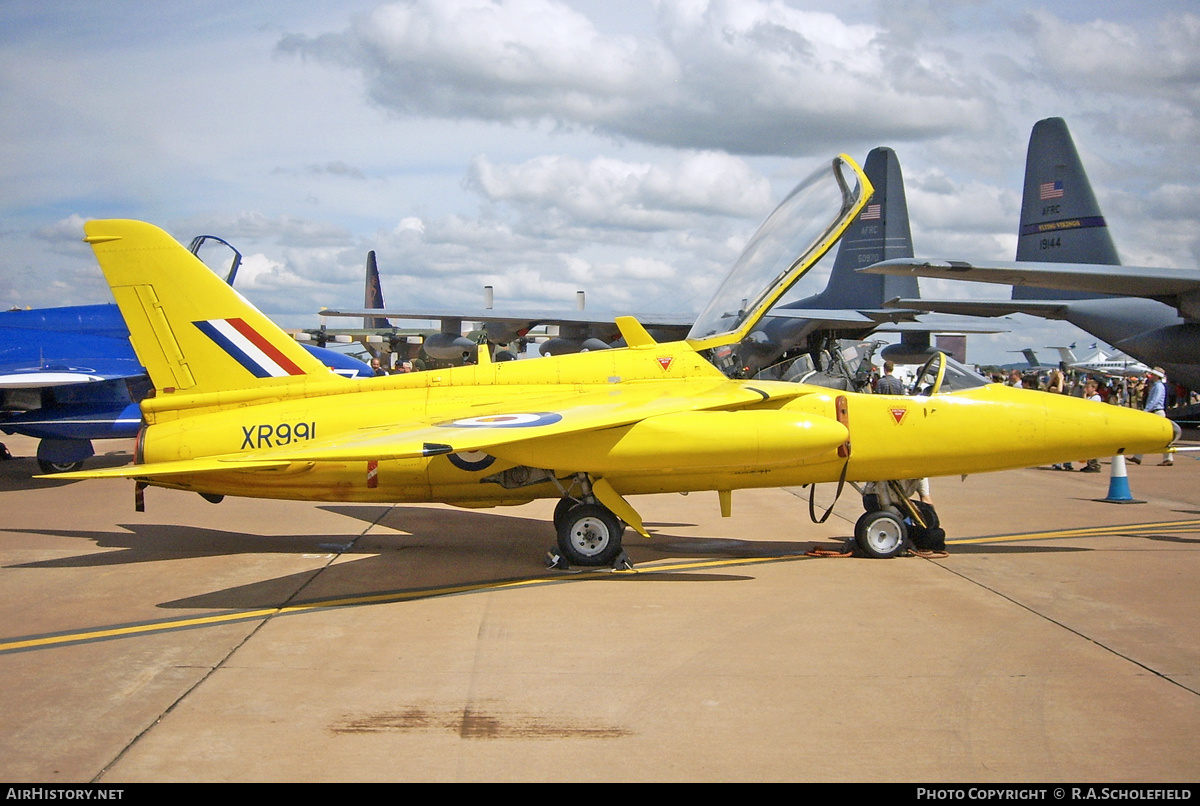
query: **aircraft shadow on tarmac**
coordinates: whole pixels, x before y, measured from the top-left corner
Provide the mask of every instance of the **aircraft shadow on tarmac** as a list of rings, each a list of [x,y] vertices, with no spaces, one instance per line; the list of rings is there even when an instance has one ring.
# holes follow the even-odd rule
[[[157,606],[174,609],[255,609],[284,607],[392,593],[440,595],[465,587],[499,586],[515,580],[568,581],[583,576],[545,569],[542,557],[554,546],[549,521],[470,511],[457,512],[418,506],[388,507],[366,505],[321,508],[373,525],[386,526],[396,531],[349,532],[317,535],[260,535],[175,524],[120,524],[121,531],[22,529],[13,532],[90,540],[103,551],[7,566],[15,568],[85,568],[228,555],[284,555],[309,559],[312,566],[300,572],[161,603]],[[690,544],[689,560],[745,557],[766,559],[801,552],[813,544],[750,543],[659,535],[651,542],[632,535],[627,541],[634,564],[659,559],[667,545]],[[741,574],[701,572],[663,573],[650,569],[631,575],[601,573],[586,574],[587,579],[699,581],[733,581],[751,578]],[[657,552],[651,543],[665,541]]]
[[[90,540],[100,549],[119,549],[14,565],[18,568],[80,568],[218,556],[251,555],[288,555],[312,564],[302,571],[160,603],[161,608],[220,610],[277,608],[368,597],[396,600],[441,595],[523,581],[552,583],[584,578],[589,580],[699,582],[748,580],[752,577],[737,573],[714,573],[711,566],[689,570],[687,563],[808,558],[803,553],[818,545],[829,548],[829,541],[759,541],[674,535],[670,529],[694,526],[686,523],[648,523],[653,537],[648,541],[630,533],[625,544],[637,574],[610,574],[586,568],[576,575],[545,569],[541,558],[554,546],[549,521],[469,510],[457,511],[419,506],[332,505],[319,508],[369,525],[364,530],[317,535],[261,535],[176,524],[122,524],[117,532],[27,529],[11,531]],[[1089,547],[980,543],[949,545],[951,554],[973,555],[1092,551]],[[682,564],[666,569],[641,565],[682,558]],[[1135,535],[1153,540],[1181,541],[1172,535],[1139,533]]]
[[[58,480],[51,478],[33,478],[42,472],[34,457],[15,456],[9,460],[0,461],[0,492],[60,488],[80,482],[69,480]],[[96,469],[126,465],[132,461],[132,456],[128,451],[120,450],[94,456],[85,463],[86,469]]]

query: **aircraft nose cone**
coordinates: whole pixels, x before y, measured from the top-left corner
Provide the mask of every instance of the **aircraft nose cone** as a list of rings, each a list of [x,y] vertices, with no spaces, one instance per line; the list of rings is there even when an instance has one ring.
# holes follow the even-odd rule
[[[1161,451],[1181,435],[1177,425],[1163,417],[1139,410],[1091,402],[1067,396],[1044,394],[1043,401],[1045,406],[1048,439],[1062,447],[1070,446],[1071,455],[1110,456],[1120,453],[1137,454]]]

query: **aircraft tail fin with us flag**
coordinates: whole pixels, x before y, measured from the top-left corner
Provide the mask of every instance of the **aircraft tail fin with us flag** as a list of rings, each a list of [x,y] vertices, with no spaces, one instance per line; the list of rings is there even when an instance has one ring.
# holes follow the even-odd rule
[[[1021,262],[1079,263],[1119,265],[1120,259],[1066,123],[1061,117],[1039,120],[1033,127],[1028,146],[1016,261]],[[1012,299],[1066,300],[1094,298],[1102,295],[1078,291],[1055,290],[1014,285]]]

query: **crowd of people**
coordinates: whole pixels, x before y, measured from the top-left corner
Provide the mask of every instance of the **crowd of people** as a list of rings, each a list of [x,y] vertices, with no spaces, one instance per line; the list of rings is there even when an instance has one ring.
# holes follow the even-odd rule
[[[1116,377],[1056,369],[1042,372],[1011,369],[1005,374],[995,370],[990,373],[991,381],[1016,388],[1033,389],[1058,394],[1064,394],[1143,410],[1166,409],[1187,405],[1200,404],[1200,393],[1194,392],[1180,385],[1168,382],[1162,369],[1156,368],[1142,375],[1130,377]],[[888,361],[880,368],[874,368],[871,384],[871,391],[878,394],[904,394],[904,384],[894,376],[893,362]],[[1159,393],[1163,401],[1151,400]]]
[[[1156,382],[1162,382],[1165,402],[1164,408],[1200,403],[1200,394],[1191,391],[1180,385],[1168,383],[1161,369],[1157,368],[1143,375],[1131,377],[1115,377],[1085,373],[1066,373],[1058,368],[1047,373],[1029,372],[1024,373],[1016,369],[1011,370],[1006,377],[998,373],[991,373],[992,381],[1019,388],[1034,389],[1092,399],[1094,394],[1103,402],[1134,408],[1145,409],[1147,398]],[[1089,393],[1087,389],[1089,383],[1095,387],[1094,393]]]
[[[375,376],[380,376],[394,374],[400,374],[421,371],[426,369],[425,362],[419,358],[408,360],[399,360],[392,366],[385,365],[381,359],[377,357],[371,359],[370,365]]]

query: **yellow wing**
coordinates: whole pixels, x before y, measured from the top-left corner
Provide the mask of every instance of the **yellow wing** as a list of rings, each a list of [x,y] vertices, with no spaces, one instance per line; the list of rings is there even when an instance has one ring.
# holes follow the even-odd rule
[[[101,470],[56,474],[55,479],[130,477],[135,478],[241,470],[277,471],[294,463],[370,461],[434,456],[449,453],[483,451],[517,462],[545,467],[561,466],[567,456],[577,469],[598,470],[596,453],[603,453],[607,464],[619,461],[638,463],[628,451],[685,449],[694,462],[715,461],[715,452],[735,451],[745,459],[744,445],[766,441],[757,435],[791,424],[794,438],[778,434],[770,439],[782,460],[792,460],[799,448],[806,455],[835,447],[846,439],[846,428],[829,418],[770,408],[743,410],[769,400],[778,402],[814,392],[812,388],[794,384],[750,384],[725,380],[702,379],[694,381],[622,385],[542,397],[529,409],[514,408],[513,402],[461,410],[462,416],[444,415],[401,426],[390,425],[365,428],[282,447],[179,461],[145,464]],[[613,445],[634,426],[641,427],[635,440],[627,441],[624,454]]]

